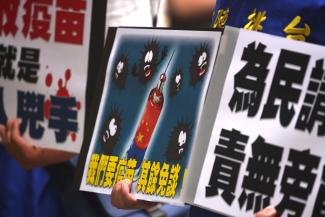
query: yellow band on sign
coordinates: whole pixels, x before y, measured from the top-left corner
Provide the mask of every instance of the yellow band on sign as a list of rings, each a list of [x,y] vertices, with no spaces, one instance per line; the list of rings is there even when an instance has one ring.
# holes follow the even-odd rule
[[[164,162],[146,161],[142,162],[139,178],[137,181],[137,187],[136,191],[149,195],[155,195],[170,198],[174,198],[176,194],[176,190],[178,185],[179,175],[182,167],[178,164],[169,164]],[[99,154],[93,153],[89,163],[86,182],[87,185],[106,188],[111,188],[118,182],[124,179],[133,180],[137,163],[135,159],[128,159],[123,158],[121,159],[117,156],[111,156],[103,154]]]
[[[121,159],[117,156],[110,156],[103,154],[100,155],[95,153],[92,154],[88,168],[86,184],[99,187],[110,188],[114,186],[118,181],[125,179],[133,180],[135,169],[137,162],[135,159]]]
[[[180,164],[170,164],[163,162],[158,162],[144,161],[141,167],[141,171],[140,176],[137,182],[137,191],[149,195],[155,195],[163,197],[171,198],[175,197],[178,183],[179,175],[181,168]]]

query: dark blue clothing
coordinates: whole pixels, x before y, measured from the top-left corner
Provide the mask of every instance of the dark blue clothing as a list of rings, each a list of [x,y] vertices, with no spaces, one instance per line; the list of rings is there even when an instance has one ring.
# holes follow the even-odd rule
[[[78,217],[87,217],[91,216],[102,217],[111,217],[104,210],[98,200],[96,194],[73,190],[74,167],[69,163],[64,163],[46,167],[37,168],[27,171],[20,166],[8,153],[0,143],[0,169],[1,173],[0,178],[0,217]]]
[[[266,0],[252,0],[248,1],[238,0],[218,0],[215,9],[215,18],[219,9],[225,9],[229,8],[229,14],[226,25],[242,28],[248,23],[248,17],[256,8],[256,11],[266,11],[266,20],[261,23],[263,27],[262,32],[285,37],[286,35],[283,29],[297,16],[301,16],[301,22],[295,27],[300,28],[304,27],[304,24],[308,24],[311,32],[309,36],[306,37],[306,42],[317,43],[315,44],[325,45],[325,30],[324,26],[325,16],[325,0],[291,1],[293,0],[274,0],[270,1]]]
[[[1,173],[0,178],[0,217],[59,217],[63,216],[62,209],[58,194],[54,185],[51,180],[51,174],[44,168],[38,168],[28,171],[24,170],[7,152],[0,143],[0,169]]]
[[[211,212],[207,210],[199,208],[200,207],[191,206],[190,211],[190,217],[224,217],[223,215]]]

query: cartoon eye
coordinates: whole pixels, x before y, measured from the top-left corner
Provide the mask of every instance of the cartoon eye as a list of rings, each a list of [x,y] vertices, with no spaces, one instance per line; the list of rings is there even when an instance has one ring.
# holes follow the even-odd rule
[[[116,120],[114,119],[116,118],[112,118],[109,124],[109,132],[110,136],[114,136],[116,134],[117,130],[117,125],[115,123]]]
[[[181,131],[178,138],[178,142],[180,147],[184,145],[186,142],[186,136],[187,138],[186,132],[182,131]]]
[[[179,84],[177,83],[179,83],[181,79],[181,75],[179,74],[177,74],[175,78],[175,83]]]
[[[153,51],[151,50],[147,52],[145,58],[145,63],[150,62],[152,61],[153,55]]]
[[[121,73],[124,67],[124,62],[120,61],[119,62],[116,68],[116,69],[119,74]]]
[[[104,135],[103,136],[103,141],[106,142],[109,138],[110,136],[108,130],[106,130]]]
[[[200,56],[198,60],[198,66],[201,66],[206,59],[207,57],[207,53],[205,52],[203,52]]]

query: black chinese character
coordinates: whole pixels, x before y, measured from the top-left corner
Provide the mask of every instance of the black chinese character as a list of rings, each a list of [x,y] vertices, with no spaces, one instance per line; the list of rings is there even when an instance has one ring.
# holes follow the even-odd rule
[[[308,129],[308,132],[311,132],[316,122],[320,123],[319,124],[318,129],[318,135],[324,135],[325,133],[325,82],[323,64],[324,66],[324,59],[316,61],[316,65],[313,69],[309,83],[308,87],[308,91],[306,94],[303,105],[300,112],[296,125],[296,129],[304,130]]]
[[[17,115],[22,121],[20,125],[20,133],[24,133],[29,122],[29,134],[31,138],[37,139],[41,138],[44,132],[44,129],[39,122],[44,120],[44,97],[46,96],[39,94],[37,95],[33,92],[28,92],[18,91],[18,101],[17,105],[18,108]]]
[[[55,134],[56,138],[56,142],[65,142],[67,135],[71,132],[76,132],[78,128],[77,115],[77,105],[76,98],[72,97],[61,97],[51,96],[51,106],[50,111],[49,128],[54,129],[56,129]]]
[[[304,54],[282,49],[280,55],[277,65],[267,102],[264,106],[263,112],[261,118],[275,118],[277,114],[279,106],[280,106],[280,121],[281,125],[285,127],[289,125],[295,113],[295,110],[293,104],[298,102],[300,96],[301,90],[293,86],[296,85],[301,85],[304,79],[310,56]],[[276,100],[280,100],[280,104],[281,105],[274,104]]]
[[[234,82],[234,86],[235,90],[229,103],[229,107],[230,107],[232,111],[236,108],[236,112],[241,111],[248,110],[248,116],[255,116],[258,111],[264,91],[265,85],[265,80],[267,75],[269,71],[267,68],[271,58],[273,54],[267,53],[264,51],[266,47],[264,44],[259,43],[255,49],[255,42],[253,42],[244,49],[241,59],[247,62],[245,66],[235,75]],[[245,91],[240,91],[239,89],[244,90]]]
[[[248,140],[248,136],[242,134],[236,130],[229,131],[224,129],[222,129],[220,136],[219,144],[216,145],[214,153],[217,155],[214,164],[208,187],[206,185],[206,196],[208,197],[218,195],[218,189],[222,189],[224,191],[221,195],[226,202],[230,205],[233,201],[235,197],[234,192],[236,187],[240,166],[243,161],[245,157],[244,150],[246,144]]]
[[[22,79],[27,82],[32,83],[36,83],[38,79],[37,71],[38,71],[40,67],[39,62],[40,50],[38,49],[27,48],[23,47],[21,50],[20,62],[19,60],[18,65],[20,69],[18,75],[18,79],[20,80]]]
[[[310,154],[308,150],[302,152],[294,150],[290,150],[289,157],[289,161],[292,162],[292,166],[286,166],[284,172],[281,183],[281,191],[284,195],[280,203],[275,207],[280,217],[285,210],[292,211],[290,216],[302,216],[305,205],[304,201],[307,201],[309,195],[313,187],[316,176],[316,173],[313,173],[313,169],[317,169],[320,161],[320,157]]]
[[[322,182],[318,192],[317,198],[314,207],[314,209],[312,217],[324,217],[325,215],[325,165],[323,168],[322,178]]]
[[[16,47],[10,45],[7,47],[6,47],[2,44],[0,44],[0,77],[4,78],[5,79],[13,80],[15,76],[15,69],[13,69],[13,61],[16,60],[16,54],[17,50]]]
[[[248,199],[246,210],[250,210],[254,203],[254,213],[265,207],[269,205],[270,199],[274,194],[275,188],[275,182],[279,175],[280,169],[279,165],[282,157],[283,148],[264,142],[266,141],[260,135],[252,145],[252,158],[249,158],[247,168],[248,174],[244,178],[242,186],[244,190],[243,191],[239,199],[239,204],[241,208]],[[247,195],[246,190],[250,190],[263,195],[252,193]],[[263,198],[261,197],[266,196]]]

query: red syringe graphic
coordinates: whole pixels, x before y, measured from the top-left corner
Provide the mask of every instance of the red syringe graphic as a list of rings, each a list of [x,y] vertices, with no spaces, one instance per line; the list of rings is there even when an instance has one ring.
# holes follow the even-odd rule
[[[139,123],[134,137],[131,145],[127,153],[127,159],[136,159],[137,162],[136,169],[138,169],[142,163],[147,147],[149,146],[152,135],[155,129],[162,110],[164,104],[164,100],[163,87],[166,80],[166,72],[174,53],[174,51],[171,57],[166,68],[165,72],[160,75],[158,83],[156,87],[151,90],[147,100],[145,108]]]

